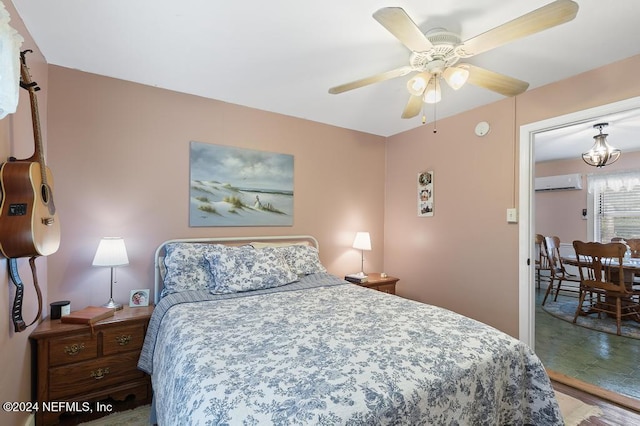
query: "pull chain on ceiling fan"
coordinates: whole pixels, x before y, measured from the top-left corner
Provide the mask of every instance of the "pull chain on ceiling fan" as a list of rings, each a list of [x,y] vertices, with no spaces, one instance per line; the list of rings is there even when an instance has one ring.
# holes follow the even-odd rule
[[[579,8],[577,2],[570,0],[557,0],[542,7],[463,42],[458,35],[442,29],[434,29],[424,34],[403,9],[398,7],[389,7],[380,9],[373,14],[373,18],[384,27],[411,51],[408,65],[368,77],[330,88],[328,93],[337,94],[394,78],[405,76],[412,72],[419,72],[406,83],[410,96],[401,117],[410,118],[419,114],[423,107],[423,103],[438,103],[441,97],[439,80],[444,79],[451,88],[458,90],[468,82],[511,98],[527,90],[529,83],[466,63],[459,63],[459,59],[465,59],[496,48],[513,41],[545,30],[573,20],[576,16]]]

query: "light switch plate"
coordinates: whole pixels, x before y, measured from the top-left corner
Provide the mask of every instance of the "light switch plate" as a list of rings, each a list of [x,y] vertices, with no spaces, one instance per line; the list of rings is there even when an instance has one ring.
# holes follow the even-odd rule
[[[518,221],[517,213],[517,209],[515,208],[508,208],[507,211],[507,222],[510,223],[517,223]]]

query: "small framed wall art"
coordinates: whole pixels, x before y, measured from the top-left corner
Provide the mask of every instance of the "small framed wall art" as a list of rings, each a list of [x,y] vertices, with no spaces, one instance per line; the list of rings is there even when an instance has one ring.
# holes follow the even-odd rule
[[[434,208],[433,175],[434,177],[433,171],[419,172],[417,177],[418,213],[418,217],[430,217],[434,215]]]
[[[130,307],[143,307],[149,305],[149,295],[150,289],[137,289],[135,290],[131,290],[129,304]]]

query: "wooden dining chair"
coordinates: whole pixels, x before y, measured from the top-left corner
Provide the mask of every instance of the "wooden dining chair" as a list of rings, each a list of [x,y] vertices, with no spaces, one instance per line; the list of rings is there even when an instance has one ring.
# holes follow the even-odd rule
[[[628,245],[631,252],[631,258],[640,258],[640,238],[628,238],[628,239],[620,237],[615,237],[611,239],[611,242],[623,242]]]
[[[605,243],[574,241],[573,244],[577,259],[581,283],[579,303],[572,322],[576,323],[577,319],[580,314],[598,313],[600,319],[602,313],[616,318],[617,334],[621,336],[621,319],[630,318],[640,322],[640,304],[637,299],[640,293],[626,286],[624,279],[623,258],[627,247],[620,243]]]
[[[542,305],[544,306],[549,295],[553,290],[554,282],[558,282],[555,291],[554,301],[556,302],[563,282],[573,282],[578,284],[571,287],[566,287],[561,290],[571,292],[575,295],[579,290],[581,281],[579,276],[567,272],[560,255],[560,238],[556,236],[545,237],[546,252],[548,257],[548,262],[550,269],[550,283],[543,298]]]
[[[631,259],[640,259],[640,238],[632,238],[626,240],[626,244],[627,243],[631,251]],[[640,289],[640,272],[634,272],[632,279],[634,288]]]
[[[535,247],[536,255],[535,262],[536,278],[537,288],[540,288],[541,278],[542,280],[542,271],[550,271],[550,269],[546,247],[545,238],[542,234],[536,234],[535,239]]]
[[[624,242],[629,248],[631,253],[631,259],[640,259],[640,238],[630,238],[626,239],[621,237],[615,237],[611,239],[611,242]],[[636,272],[632,276],[632,280],[634,287],[640,289],[640,273]]]
[[[640,258],[640,238],[630,238],[632,239],[627,239],[626,241],[629,246],[631,250],[631,258]]]

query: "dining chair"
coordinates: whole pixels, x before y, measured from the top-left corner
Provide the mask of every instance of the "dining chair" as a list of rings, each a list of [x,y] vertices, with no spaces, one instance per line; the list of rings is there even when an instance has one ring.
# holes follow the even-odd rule
[[[631,252],[631,258],[640,258],[640,238],[628,238],[628,239],[620,237],[613,237],[610,242],[622,242],[626,243],[629,247]]]
[[[624,242],[629,247],[631,256],[629,256],[633,259],[640,259],[640,238],[630,238],[626,239],[621,237],[615,237],[611,239],[611,242]],[[640,288],[640,273],[634,273],[632,276],[632,281],[634,286]]]
[[[540,288],[540,284],[542,277],[542,271],[550,271],[550,268],[547,253],[545,240],[544,236],[540,234],[536,234],[535,239],[535,245],[536,257],[535,262],[536,278],[537,288]]]
[[[631,259],[640,259],[640,238],[632,238],[626,240],[627,243],[631,251]],[[634,287],[640,289],[640,272],[635,272],[632,279]]]
[[[581,281],[579,276],[567,272],[560,255],[560,238],[556,236],[551,237],[545,237],[546,252],[548,257],[548,262],[550,269],[550,283],[543,298],[542,305],[546,303],[547,298],[553,289],[554,284],[557,280],[557,286],[555,292],[554,300],[556,302],[563,282],[573,282],[579,285],[561,289],[568,292],[579,293],[580,283]]]
[[[640,304],[638,300],[639,292],[627,287],[624,280],[623,259],[626,249],[626,245],[619,243],[605,243],[574,241],[573,244],[576,256],[581,281],[579,302],[572,322],[576,324],[579,314],[586,315],[597,312],[600,319],[602,313],[615,317],[617,326],[617,334],[621,336],[621,319],[630,318],[640,321]]]

